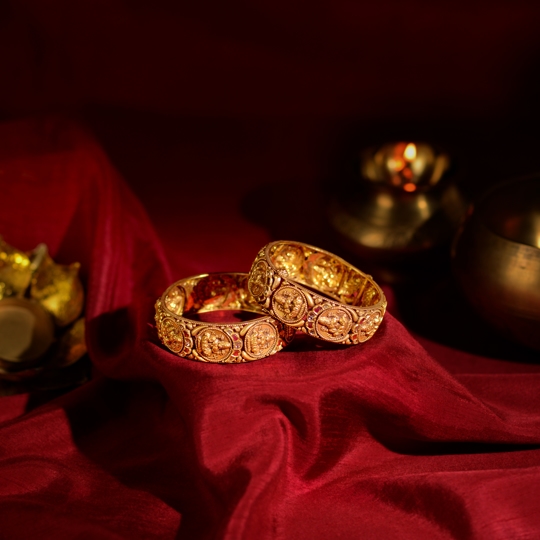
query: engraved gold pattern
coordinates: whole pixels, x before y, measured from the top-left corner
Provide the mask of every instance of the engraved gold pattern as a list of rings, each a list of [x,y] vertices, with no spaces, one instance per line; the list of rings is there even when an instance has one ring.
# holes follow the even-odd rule
[[[263,310],[298,330],[324,340],[346,344],[362,343],[372,337],[382,321],[386,308],[386,300],[383,292],[370,275],[365,274],[339,257],[319,248],[298,242],[278,241],[269,244],[260,251],[252,266],[252,274],[260,267],[262,262],[267,265],[267,289],[265,294],[257,295],[256,299]]]
[[[337,308],[330,308],[321,312],[316,321],[316,328],[320,337],[330,341],[342,341],[346,338],[352,326],[352,317],[345,309]]]
[[[197,351],[201,357],[210,362],[222,362],[226,360],[232,351],[233,344],[229,336],[225,332],[220,329],[212,328],[206,328],[197,335]]]
[[[318,290],[322,292],[337,290],[342,281],[345,270],[342,265],[335,259],[323,253],[313,253],[304,261],[304,275],[309,276],[309,282]]]
[[[284,322],[293,324],[301,320],[307,311],[307,302],[305,296],[296,288],[289,286],[286,286],[279,288],[272,298],[272,304],[274,315],[280,320]]]
[[[163,341],[170,350],[174,352],[178,352],[182,350],[184,345],[184,338],[181,330],[178,324],[171,317],[166,317],[161,321],[160,330],[160,336]]]
[[[159,338],[169,350],[180,356],[204,362],[219,363],[235,363],[253,361],[278,352],[294,338],[294,331],[264,313],[248,291],[248,275],[243,273],[222,273],[220,274],[206,274],[183,279],[170,286],[155,304],[156,313],[155,318]],[[202,322],[191,317],[197,314],[216,310],[237,310],[254,312],[260,316],[244,321],[225,323]],[[270,280],[269,276],[267,285],[269,288]]]
[[[304,254],[302,250],[296,246],[288,244],[282,244],[275,252],[273,261],[280,275],[294,278],[298,272],[304,259]]]
[[[272,349],[276,347],[279,338],[277,329],[270,323],[266,322],[262,322],[251,327],[246,334],[244,342],[246,351],[252,358],[260,358],[268,355]]]
[[[384,313],[380,311],[375,311],[370,313],[366,312],[359,322],[358,327],[358,341],[362,342],[366,341],[373,336],[373,335],[378,328],[382,320]]]
[[[268,265],[263,261],[258,261],[253,270],[250,276],[248,283],[249,290],[254,297],[262,295],[266,293],[268,285]]]

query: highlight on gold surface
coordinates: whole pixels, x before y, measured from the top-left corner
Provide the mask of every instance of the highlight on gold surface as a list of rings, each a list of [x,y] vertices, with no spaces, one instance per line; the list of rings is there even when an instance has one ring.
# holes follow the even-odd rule
[[[56,264],[48,255],[34,274],[31,281],[30,296],[41,304],[53,317],[58,326],[66,326],[78,318],[82,310],[84,299],[83,288],[78,276],[80,264],[76,263],[65,265]]]
[[[278,343],[279,335],[275,325],[265,322],[261,322],[247,329],[244,340],[245,348],[249,355],[255,358],[261,358],[270,354],[272,350],[274,350]]]
[[[378,328],[384,316],[386,305],[384,294],[371,276],[365,274],[339,257],[319,248],[299,242],[289,241],[277,241],[269,244],[260,251],[252,266],[248,283],[249,290],[264,311],[288,326],[323,340],[350,345],[368,340]]]
[[[247,283],[248,276],[244,273],[218,273],[198,275],[180,280],[171,285],[155,303],[155,318],[158,335],[162,343],[172,352],[182,357],[209,363],[240,363],[261,359],[279,351],[293,339],[294,331],[282,323],[268,316],[258,305],[248,290]],[[199,313],[222,312],[246,312],[253,315],[247,320],[235,320],[231,322],[208,322],[199,320]],[[262,294],[266,288],[266,267],[263,262],[254,272],[252,287]]]
[[[28,287],[30,283],[32,272],[30,255],[14,248],[10,246],[0,237],[0,298],[12,296],[21,296]]]
[[[46,245],[40,244],[31,252],[24,252],[9,245],[0,236],[0,380],[12,382],[36,380],[47,373],[47,384],[52,387],[62,379],[61,386],[71,381],[64,373],[61,378],[49,375],[75,363],[85,355],[86,349],[84,334],[84,318],[80,317],[84,301],[84,292],[78,276],[79,266],[78,262],[68,266],[56,264],[48,254]],[[8,382],[0,384],[0,395],[14,390],[5,386]]]
[[[292,324],[296,323],[302,319],[307,311],[307,300],[304,294],[299,290],[293,287],[283,286],[272,297],[272,308],[277,317],[285,323]]]

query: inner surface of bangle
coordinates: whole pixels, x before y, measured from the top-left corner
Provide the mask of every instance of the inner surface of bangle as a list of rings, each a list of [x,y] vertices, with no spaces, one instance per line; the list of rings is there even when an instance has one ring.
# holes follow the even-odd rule
[[[269,257],[271,262],[277,269],[286,271],[286,277],[317,292],[348,305],[362,307],[373,306],[381,300],[380,290],[371,279],[341,259],[326,252],[317,250],[309,246],[298,243],[286,242],[277,242],[269,248]]]
[[[258,314],[262,313],[256,302],[249,293],[247,287],[247,274],[241,273],[222,273],[197,276],[183,280],[175,284],[168,289],[163,300],[165,307],[171,312],[176,315],[200,320],[197,314],[221,311],[240,311]],[[222,319],[219,315],[217,319]]]

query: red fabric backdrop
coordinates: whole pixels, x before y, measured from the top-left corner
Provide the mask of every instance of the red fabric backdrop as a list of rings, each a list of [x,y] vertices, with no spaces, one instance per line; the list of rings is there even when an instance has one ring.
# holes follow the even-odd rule
[[[75,111],[94,129],[101,144],[78,125],[54,116],[0,125],[0,232],[8,243],[27,250],[44,241],[58,262],[80,261],[85,285],[88,346],[95,369],[93,381],[42,404],[43,396],[25,394],[0,398],[0,538],[125,538],[248,539],[273,538],[534,539],[540,537],[540,366],[536,355],[498,341],[496,336],[471,324],[462,304],[456,312],[432,301],[418,305],[412,323],[422,315],[455,339],[434,341],[403,326],[391,313],[409,323],[398,289],[386,288],[392,309],[375,337],[364,345],[344,349],[301,339],[273,357],[246,365],[207,365],[176,358],[161,347],[152,325],[153,301],[174,279],[205,271],[247,270],[258,249],[272,238],[297,238],[328,247],[319,180],[329,172],[332,154],[352,118],[355,124],[350,144],[388,136],[388,111],[425,127],[427,135],[445,133],[451,123],[454,147],[479,153],[471,170],[488,176],[526,170],[535,160],[536,139],[495,127],[501,122],[534,122],[538,117],[533,73],[540,44],[535,23],[540,9],[528,2],[430,4],[382,2],[376,5],[286,2],[257,5],[205,3],[190,8],[171,2],[40,2],[20,0],[1,4],[0,61],[7,83],[0,85],[0,109],[9,116],[56,109]],[[102,144],[126,177],[130,188],[110,163]],[[470,348],[454,342],[465,333]],[[112,111],[104,106],[128,107],[127,112]]]

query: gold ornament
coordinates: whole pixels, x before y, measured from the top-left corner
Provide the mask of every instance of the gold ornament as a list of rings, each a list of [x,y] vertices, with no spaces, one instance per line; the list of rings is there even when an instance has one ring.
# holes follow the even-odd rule
[[[35,389],[62,387],[86,380],[86,368],[64,369],[75,364],[85,355],[84,319],[81,315],[84,303],[83,287],[78,276],[80,264],[60,265],[53,261],[45,244],[40,244],[31,252],[24,252],[9,245],[0,236],[0,396]]]

